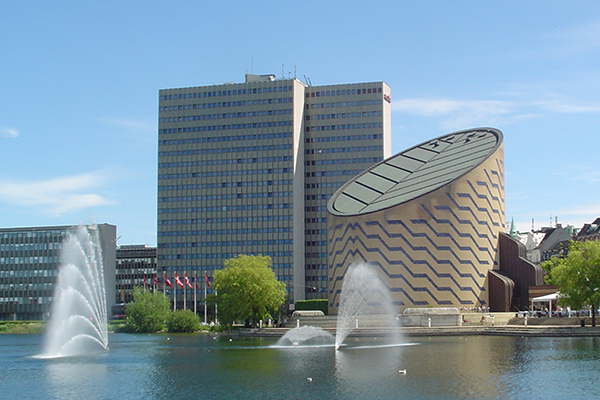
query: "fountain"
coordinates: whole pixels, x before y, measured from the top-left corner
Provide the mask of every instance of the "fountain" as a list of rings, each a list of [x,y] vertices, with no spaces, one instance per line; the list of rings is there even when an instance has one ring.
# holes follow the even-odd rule
[[[95,225],[90,227],[78,226],[76,233],[69,233],[63,242],[59,272],[55,289],[51,318],[48,327],[44,351],[40,357],[46,358],[71,356],[91,353],[108,349],[106,294],[105,290],[103,260],[98,229]]]
[[[335,340],[335,346],[336,350],[341,346],[346,338],[353,330],[361,328],[385,328],[391,335],[391,345],[399,344],[399,323],[389,295],[388,289],[370,265],[363,263],[356,263],[349,266],[344,277],[338,312],[337,326]]]
[[[301,327],[297,327],[290,330],[283,336],[279,339],[275,347],[303,346],[322,347],[331,347],[334,343],[334,336],[319,327],[309,326],[303,326]]]

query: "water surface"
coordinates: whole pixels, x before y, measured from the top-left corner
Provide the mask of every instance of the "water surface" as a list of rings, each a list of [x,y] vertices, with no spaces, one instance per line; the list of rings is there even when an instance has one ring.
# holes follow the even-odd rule
[[[369,347],[378,344],[377,340],[348,339],[347,346],[336,352],[332,347],[315,347],[271,348],[277,341],[273,339],[250,339],[202,334],[198,335],[145,335],[111,334],[109,352],[80,357],[53,359],[38,359],[31,356],[41,353],[42,335],[0,335],[0,392],[4,399],[38,398],[43,399],[190,399],[195,398],[298,399],[538,399],[591,398],[600,396],[594,384],[600,365],[600,338],[535,338],[478,336],[468,337],[440,337],[408,339],[410,346],[394,347]],[[406,376],[397,372],[405,368]]]

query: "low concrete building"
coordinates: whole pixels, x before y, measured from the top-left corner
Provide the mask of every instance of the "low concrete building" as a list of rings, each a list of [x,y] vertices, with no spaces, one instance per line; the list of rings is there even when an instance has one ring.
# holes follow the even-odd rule
[[[60,257],[63,241],[69,233],[76,230],[78,226],[52,226],[50,227],[36,227],[6,228],[0,229],[0,320],[46,320],[49,316],[54,295],[54,290],[60,264]],[[108,310],[115,304],[115,252],[116,226],[107,224],[98,224],[98,228],[101,243],[104,267],[106,298]]]

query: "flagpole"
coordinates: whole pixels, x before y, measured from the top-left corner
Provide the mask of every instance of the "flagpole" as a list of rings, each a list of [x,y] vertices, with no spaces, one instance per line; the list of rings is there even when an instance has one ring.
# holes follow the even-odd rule
[[[184,310],[186,310],[186,297],[187,299],[186,292],[186,283],[184,283],[184,292],[183,294]],[[187,277],[187,272],[184,272],[184,279],[188,278]]]
[[[205,278],[204,280],[204,290],[205,294],[204,299],[204,322],[206,325],[207,321],[207,302],[206,304],[207,296],[207,282]],[[207,276],[206,273],[206,271],[204,271],[205,273],[205,277]]]
[[[176,308],[176,301],[177,297],[176,293],[177,289],[177,284],[175,278],[175,274],[174,276],[175,286],[173,286],[173,309],[175,312]]]
[[[194,314],[197,315],[197,288],[198,290],[197,281],[197,272],[195,272],[194,281]]]

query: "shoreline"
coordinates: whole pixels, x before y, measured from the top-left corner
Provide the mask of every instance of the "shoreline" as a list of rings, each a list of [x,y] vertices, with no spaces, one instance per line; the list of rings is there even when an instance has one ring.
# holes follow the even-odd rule
[[[514,325],[503,325],[501,326],[466,326],[460,327],[456,326],[440,327],[411,327],[399,328],[399,331],[406,337],[451,336],[473,336],[477,335],[494,336],[546,337],[600,337],[600,327],[583,327],[570,325],[566,326],[556,325],[536,325],[532,326]],[[280,337],[293,328],[256,328],[254,329],[245,328],[235,331],[231,331],[231,333],[241,337]],[[349,337],[368,337],[389,335],[392,330],[383,328],[374,328],[372,329],[365,328],[352,331]],[[323,329],[328,332],[335,335],[335,329]]]

